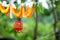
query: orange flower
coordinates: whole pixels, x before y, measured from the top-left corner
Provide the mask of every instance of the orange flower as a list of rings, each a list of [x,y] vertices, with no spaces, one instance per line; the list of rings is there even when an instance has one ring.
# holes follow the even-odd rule
[[[5,10],[4,6],[0,3],[0,9],[2,13],[7,14],[10,12],[10,3]]]
[[[23,17],[28,18],[30,18],[32,16],[34,9],[34,5],[33,3],[32,7],[27,6],[26,9],[26,11],[23,5],[20,6],[19,11],[17,11],[12,5],[12,13],[16,16],[20,18],[23,16]],[[22,14],[23,14],[24,15],[22,15]]]
[[[23,8],[22,13],[23,11],[23,17],[28,18],[30,18],[32,16],[34,9],[34,3],[32,7],[27,6],[25,11]]]
[[[22,10],[23,6],[20,6],[19,10],[17,11],[12,5],[12,13],[16,16],[20,18],[22,17]]]
[[[5,14],[7,14],[11,11],[9,10],[12,10],[12,13],[16,16],[20,18],[22,17],[22,16],[26,18],[30,18],[32,16],[34,9],[34,5],[33,3],[32,7],[27,6],[25,10],[24,5],[20,5],[18,12],[15,7],[14,9],[14,6],[11,4],[9,4],[5,10],[4,6],[0,3],[0,11]]]

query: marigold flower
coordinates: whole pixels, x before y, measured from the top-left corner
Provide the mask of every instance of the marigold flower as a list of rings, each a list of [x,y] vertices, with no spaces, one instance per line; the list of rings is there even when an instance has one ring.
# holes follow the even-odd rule
[[[6,9],[0,2],[0,11],[5,14],[8,14],[10,11],[10,5],[9,3]]]
[[[24,8],[22,12],[23,12],[23,17],[28,18],[30,18],[32,16],[34,9],[34,5],[31,6],[33,7],[29,7],[29,4],[26,8],[26,11]]]

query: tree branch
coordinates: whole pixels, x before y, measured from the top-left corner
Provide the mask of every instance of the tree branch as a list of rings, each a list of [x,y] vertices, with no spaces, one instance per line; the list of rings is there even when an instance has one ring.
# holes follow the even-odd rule
[[[53,0],[50,0],[51,2],[53,14],[54,20],[54,31],[56,40],[59,40],[59,33],[57,29],[57,24],[58,20],[55,8],[54,9],[54,5]]]
[[[36,40],[37,38],[37,32],[38,22],[38,18],[37,7],[37,3],[36,6],[36,14],[35,25],[34,32],[34,36],[33,40]],[[39,0],[34,0],[37,2]]]

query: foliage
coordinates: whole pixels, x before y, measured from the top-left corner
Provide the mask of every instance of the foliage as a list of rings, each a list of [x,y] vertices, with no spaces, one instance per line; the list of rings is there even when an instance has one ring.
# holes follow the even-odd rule
[[[11,20],[9,16],[11,14],[5,15],[4,14],[0,12],[0,36],[7,37],[11,37],[15,39],[16,40],[32,40],[34,35],[34,31],[35,23],[35,12],[37,11],[38,14],[39,12],[38,19],[39,17],[38,22],[39,22],[38,25],[37,36],[37,40],[55,40],[55,37],[53,29],[53,22],[54,24],[53,14],[51,12],[53,11],[49,8],[50,9],[46,9],[42,6],[41,2],[38,6],[38,3],[36,7],[36,3],[35,5],[34,3],[35,9],[34,13],[32,17],[27,19],[28,18],[22,18],[23,26],[23,33],[16,33],[13,29],[13,22],[18,19],[14,16],[13,20],[12,18]],[[60,29],[60,1],[56,2],[58,1],[55,1],[57,14],[58,16],[58,20],[59,18],[58,23],[58,27],[57,25],[59,31]],[[15,4],[17,8],[19,7],[17,6],[19,5]],[[24,0],[23,1],[24,3]],[[36,11],[36,9],[37,9],[37,10]]]

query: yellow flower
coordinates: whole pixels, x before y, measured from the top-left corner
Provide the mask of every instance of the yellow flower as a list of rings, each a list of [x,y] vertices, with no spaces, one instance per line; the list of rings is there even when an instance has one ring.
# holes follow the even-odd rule
[[[27,6],[25,11],[25,8],[23,11],[22,9],[23,15],[23,17],[28,18],[30,18],[32,16],[34,9],[34,5],[33,3],[32,7]]]
[[[17,10],[14,6],[15,5],[9,4],[8,5],[6,9],[0,2],[0,11],[5,14],[8,14],[10,11],[11,10],[14,15],[20,18],[22,17],[22,16],[26,18],[30,18],[32,16],[34,9],[34,4],[30,7],[29,5],[25,7],[27,8],[25,10],[24,5],[20,5],[18,11]]]
[[[20,18],[22,17],[22,10],[23,6],[20,6],[18,11],[16,10],[17,9],[12,6],[14,5],[11,6],[12,10],[12,13],[16,16]]]
[[[8,14],[10,11],[10,5],[9,3],[6,9],[5,8],[0,2],[0,11],[5,14]]]

